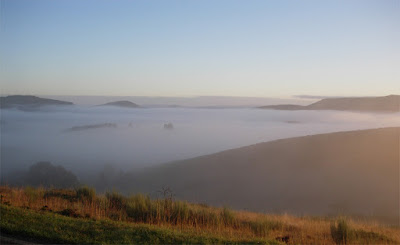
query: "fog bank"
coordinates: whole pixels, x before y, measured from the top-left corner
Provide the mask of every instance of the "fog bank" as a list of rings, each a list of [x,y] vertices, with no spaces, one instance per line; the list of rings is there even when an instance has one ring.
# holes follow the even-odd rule
[[[95,168],[102,168],[106,165],[111,165],[124,170],[137,168],[214,153],[220,151],[281,138],[340,131],[395,126],[400,126],[400,113],[390,114],[377,114],[329,111],[282,111],[251,109],[201,109],[179,108],[144,108],[130,109],[103,107],[91,107],[74,106],[64,107],[45,108],[39,111],[29,112],[6,110],[1,110],[1,168],[2,174],[18,169],[25,169],[37,161],[47,161],[63,166],[79,175],[89,172],[96,172]],[[173,130],[164,129],[164,123],[173,123]],[[117,127],[97,127],[94,125],[107,125],[108,123]],[[82,130],[67,130],[77,127]]]

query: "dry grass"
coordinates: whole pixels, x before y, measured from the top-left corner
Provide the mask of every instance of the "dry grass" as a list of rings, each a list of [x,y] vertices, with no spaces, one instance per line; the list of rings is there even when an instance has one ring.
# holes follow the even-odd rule
[[[173,200],[169,197],[162,199],[152,200],[148,197],[143,195],[135,195],[128,197],[123,196],[117,193],[108,193],[104,195],[96,195],[94,190],[86,187],[75,190],[63,190],[35,188],[12,188],[5,186],[0,186],[1,202],[8,205],[27,208],[33,210],[40,210],[58,213],[73,217],[82,217],[94,219],[109,219],[128,222],[149,224],[176,230],[194,232],[198,234],[211,234],[236,239],[273,239],[290,244],[335,244],[331,231],[336,218],[297,217],[289,215],[270,215],[241,211],[234,211],[227,208],[217,208]],[[355,244],[400,244],[400,227],[389,227],[374,223],[369,223],[348,219],[344,219],[351,235],[347,242]]]

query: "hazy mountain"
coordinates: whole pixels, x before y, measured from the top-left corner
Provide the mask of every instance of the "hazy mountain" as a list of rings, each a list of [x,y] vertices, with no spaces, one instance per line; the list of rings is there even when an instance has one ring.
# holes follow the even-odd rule
[[[161,188],[167,186],[173,190],[177,198],[217,205],[227,205],[239,209],[274,212],[287,212],[299,214],[335,214],[342,213],[356,215],[370,215],[392,223],[398,222],[399,212],[399,151],[400,127],[379,129],[333,133],[278,140],[226,151],[214,154],[166,164],[130,174],[121,179],[120,185],[125,192],[146,192],[154,195]]]
[[[18,95],[11,95],[13,96],[0,97],[0,108],[4,109],[9,108],[28,109],[32,109],[37,108],[43,106],[58,106],[73,105],[73,103],[71,102],[57,100],[51,99],[42,98],[34,96]]]
[[[259,108],[266,109],[284,110],[305,110],[306,108],[306,106],[290,104],[283,104],[279,105],[271,105],[259,107]]]
[[[292,98],[288,99],[276,98],[248,97],[220,96],[208,96],[186,97],[165,97],[159,96],[155,97],[147,96],[49,96],[54,99],[71,101],[77,104],[90,106],[99,105],[114,101],[133,101],[142,107],[215,107],[220,108],[243,107],[255,107],[270,104],[297,104],[306,105],[317,100],[313,99]]]
[[[350,111],[354,111],[387,112],[396,112],[400,111],[400,95],[388,95],[390,96],[376,97],[371,97],[349,98],[327,98],[306,106],[296,105],[275,105],[263,106],[259,108],[265,109],[286,110],[335,110]]]
[[[111,102],[104,104],[98,106],[113,106],[117,107],[132,108],[136,108],[140,106],[132,102],[128,101],[114,101],[116,102]]]

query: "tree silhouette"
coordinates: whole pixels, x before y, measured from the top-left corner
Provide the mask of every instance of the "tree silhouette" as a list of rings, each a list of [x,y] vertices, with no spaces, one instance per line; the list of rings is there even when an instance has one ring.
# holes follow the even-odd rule
[[[68,171],[62,166],[55,166],[48,162],[38,162],[30,167],[25,179],[25,183],[29,185],[36,186],[50,187],[61,188],[68,188],[77,186],[79,183],[77,178],[72,172]]]

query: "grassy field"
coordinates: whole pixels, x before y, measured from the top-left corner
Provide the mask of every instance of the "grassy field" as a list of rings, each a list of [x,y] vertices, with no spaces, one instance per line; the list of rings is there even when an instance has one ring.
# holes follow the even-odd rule
[[[298,244],[400,244],[400,228],[356,221],[342,217],[335,218],[297,217],[286,215],[269,215],[240,211],[234,211],[228,208],[217,208],[174,200],[166,192],[163,199],[152,200],[148,196],[140,195],[134,195],[126,197],[114,192],[98,196],[92,188],[84,187],[73,190],[62,190],[34,188],[12,188],[5,186],[0,186],[1,200],[1,232],[24,239],[32,239],[36,241],[54,243],[107,244],[189,244],[195,243],[206,244],[225,243]]]
[[[73,218],[47,212],[40,212],[1,205],[1,230],[6,234],[19,238],[41,243],[61,243],[84,244],[186,244],[233,244],[237,243],[278,244],[274,241],[270,242],[265,239],[247,239],[229,238],[202,233],[198,233],[186,231],[180,231],[166,227],[160,227],[152,225],[121,222],[104,219],[100,220],[96,220],[84,218]]]

